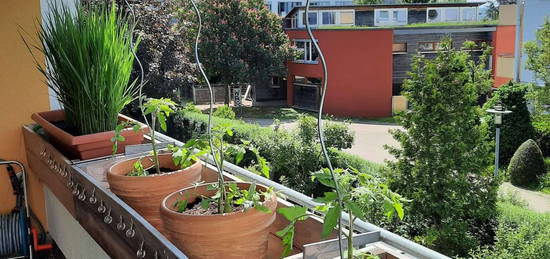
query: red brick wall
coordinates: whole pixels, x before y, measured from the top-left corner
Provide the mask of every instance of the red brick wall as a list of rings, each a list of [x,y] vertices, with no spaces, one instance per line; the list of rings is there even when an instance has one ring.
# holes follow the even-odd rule
[[[318,30],[314,33],[325,56],[329,72],[328,79],[328,90],[324,109],[326,113],[339,116],[362,117],[383,117],[391,115],[392,83],[392,52],[393,34],[392,30]],[[293,89],[292,80],[294,75],[309,77],[323,78],[321,64],[300,64],[288,61],[288,70],[289,76],[287,98],[289,105],[293,105]],[[308,39],[305,29],[298,31],[287,31],[288,36],[292,39]]]

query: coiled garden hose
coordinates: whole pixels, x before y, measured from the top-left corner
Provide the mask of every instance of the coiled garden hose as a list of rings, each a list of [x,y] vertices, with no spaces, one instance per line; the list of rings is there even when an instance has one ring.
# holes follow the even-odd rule
[[[29,243],[27,231],[26,216],[24,211],[17,211],[9,214],[0,214],[0,258],[19,256],[27,256],[29,253],[28,245]]]

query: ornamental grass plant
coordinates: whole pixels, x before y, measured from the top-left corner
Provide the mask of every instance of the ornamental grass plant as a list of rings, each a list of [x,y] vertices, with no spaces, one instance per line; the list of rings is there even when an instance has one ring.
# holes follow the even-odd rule
[[[40,26],[37,39],[39,43],[35,44],[30,43],[24,38],[25,43],[34,58],[39,71],[45,76],[49,88],[53,91],[64,108],[66,118],[64,128],[72,134],[82,135],[114,130],[117,124],[119,112],[128,104],[136,98],[139,88],[137,81],[130,82],[134,59],[134,51],[137,47],[139,40],[134,44],[132,33],[134,26],[125,15],[118,11],[116,5],[97,5],[86,7],[78,3],[75,10],[70,10],[67,5],[50,3],[51,12]],[[45,56],[46,64],[40,62],[32,50],[36,50]]]

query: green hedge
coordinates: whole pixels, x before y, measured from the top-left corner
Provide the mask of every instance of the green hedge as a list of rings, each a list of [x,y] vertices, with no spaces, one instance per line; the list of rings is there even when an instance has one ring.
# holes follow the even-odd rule
[[[222,124],[230,125],[233,132],[233,137],[227,137],[226,141],[233,144],[240,144],[242,140],[248,140],[258,149],[260,153],[270,163],[272,180],[280,182],[291,188],[309,195],[320,195],[326,190],[321,186],[310,181],[310,173],[326,167],[326,162],[322,155],[315,133],[316,128],[311,125],[311,118],[306,118],[300,122],[296,130],[275,129],[247,123],[243,121],[212,117],[213,125]],[[353,143],[352,133],[346,127],[338,126],[330,126],[329,122],[326,129],[332,129],[325,132],[327,139],[332,139],[329,156],[330,155],[334,167],[346,168],[350,166],[377,175],[382,170],[383,166],[364,160],[357,156],[351,155],[337,149],[349,146]],[[208,115],[192,112],[185,112],[181,111],[170,117],[167,135],[185,142],[190,139],[205,134],[208,120]],[[336,134],[341,136],[333,136]]]
[[[471,253],[471,258],[484,258],[499,259],[518,258],[529,259],[550,258],[550,213],[542,214],[505,202],[500,202],[498,205],[499,215],[498,219],[499,223],[494,245],[490,247],[481,248]]]

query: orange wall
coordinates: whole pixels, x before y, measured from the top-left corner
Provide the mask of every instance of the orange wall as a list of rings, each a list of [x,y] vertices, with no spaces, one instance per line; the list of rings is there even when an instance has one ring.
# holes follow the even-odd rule
[[[43,84],[41,75],[37,72],[35,65],[18,33],[18,25],[31,35],[35,36],[35,22],[40,19],[40,0],[0,0],[0,137],[0,158],[7,160],[17,160],[26,162],[26,158],[21,126],[31,122],[30,117],[33,112],[48,110],[49,105],[47,88]],[[8,213],[15,204],[11,186],[5,169],[0,167],[0,213]],[[44,222],[44,207],[42,187],[37,179],[30,177],[29,182],[30,203],[34,211]]]
[[[499,87],[513,79],[513,77],[507,77],[497,76],[498,63],[498,59],[504,57],[513,57],[515,48],[515,25],[506,25],[504,26],[497,26],[496,30],[493,35],[493,48],[494,46],[493,55],[493,67],[494,83],[494,87]]]
[[[339,116],[366,117],[380,117],[391,116],[392,86],[392,54],[393,32],[389,30],[316,30],[314,33],[325,56],[329,73],[328,78],[328,90],[324,109],[327,113]],[[293,102],[292,75],[322,78],[322,71],[321,64],[300,64],[288,61],[288,70],[289,76],[287,100],[291,106]],[[292,39],[308,39],[306,30],[295,31],[287,31],[287,35]]]

